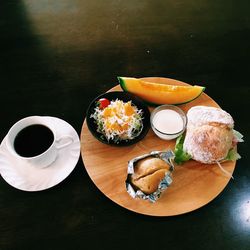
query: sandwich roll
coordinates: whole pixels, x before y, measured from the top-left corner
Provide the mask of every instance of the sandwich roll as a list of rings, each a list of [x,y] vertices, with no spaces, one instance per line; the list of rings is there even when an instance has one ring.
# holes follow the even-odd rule
[[[225,127],[221,127],[218,125],[214,126],[208,125],[203,125],[203,126],[196,128],[189,129],[186,136],[184,143],[184,149],[187,153],[191,155],[194,160],[204,163],[212,163],[223,160],[227,156],[228,152],[232,145],[233,135],[232,130]]]
[[[234,121],[231,115],[225,111],[219,108],[214,107],[202,106],[195,106],[188,110],[187,117],[188,119],[187,128],[192,127],[198,127],[209,124],[212,125],[216,124],[223,125],[231,129],[234,127]]]
[[[224,159],[227,155],[229,151],[233,146],[233,140],[234,136],[233,131],[234,123],[233,119],[230,114],[223,110],[218,108],[213,107],[199,106],[195,106],[188,111],[187,116],[188,120],[186,134],[183,146],[183,148],[193,159],[202,163],[208,164],[218,162]]]

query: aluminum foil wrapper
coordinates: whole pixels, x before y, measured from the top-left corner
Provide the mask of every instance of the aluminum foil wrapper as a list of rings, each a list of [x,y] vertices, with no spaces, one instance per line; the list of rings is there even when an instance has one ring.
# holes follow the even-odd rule
[[[174,163],[173,165],[174,154],[172,150],[167,150],[169,151],[152,151],[151,153],[142,155],[130,160],[128,163],[128,167],[127,171],[128,175],[126,181],[126,188],[128,193],[134,198],[139,198],[153,202],[155,202],[160,196],[162,192],[170,186],[173,180],[172,179],[172,173],[174,170]],[[140,190],[135,190],[129,181],[130,177],[134,172],[134,168],[136,168],[136,165],[137,161],[141,160],[150,156],[153,157],[159,158],[163,160],[170,166],[170,170],[165,174],[165,176],[159,184],[157,190],[151,194],[148,195],[144,193]]]

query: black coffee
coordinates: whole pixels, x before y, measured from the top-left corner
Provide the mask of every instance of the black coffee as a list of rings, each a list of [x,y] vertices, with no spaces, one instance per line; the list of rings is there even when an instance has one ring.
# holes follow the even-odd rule
[[[15,150],[20,156],[27,157],[33,157],[38,155],[44,152],[50,147],[53,142],[54,138],[53,132],[47,127],[43,125],[35,124],[36,125],[32,125],[28,126],[20,131],[17,135],[14,141],[14,146]]]

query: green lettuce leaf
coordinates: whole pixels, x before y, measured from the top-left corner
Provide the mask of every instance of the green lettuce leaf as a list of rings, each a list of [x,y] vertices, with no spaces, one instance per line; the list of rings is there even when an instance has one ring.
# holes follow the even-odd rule
[[[231,148],[228,153],[224,160],[236,161],[237,160],[241,158],[241,157],[237,151],[237,147],[236,146],[232,148]],[[239,132],[233,129],[233,133],[235,138],[237,142],[244,142],[243,137],[243,135]]]
[[[235,147],[231,149],[230,149],[227,155],[224,160],[235,161],[241,158],[241,157],[237,152],[237,148]]]
[[[174,150],[175,156],[174,160],[177,164],[181,164],[191,159],[191,157],[188,153],[183,150],[183,145],[185,136],[183,135],[182,135],[178,137],[176,141],[175,149]]]
[[[239,132],[233,129],[233,132],[234,136],[237,140],[237,142],[244,142],[243,137],[243,135]]]

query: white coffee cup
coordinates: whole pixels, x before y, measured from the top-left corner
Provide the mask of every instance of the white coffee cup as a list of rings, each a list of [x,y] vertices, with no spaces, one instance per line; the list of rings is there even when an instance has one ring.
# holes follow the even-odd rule
[[[65,134],[59,137],[57,135],[55,128],[52,123],[48,122],[48,118],[41,116],[30,116],[20,120],[13,125],[10,129],[6,137],[6,146],[8,151],[13,157],[30,165],[35,167],[42,168],[48,167],[50,165],[55,161],[58,155],[58,150],[67,146],[73,143],[73,136]],[[43,125],[50,129],[53,134],[54,138],[51,144],[45,151],[38,155],[30,157],[25,157],[18,154],[15,149],[14,145],[15,139],[20,131],[27,127],[32,125]]]

